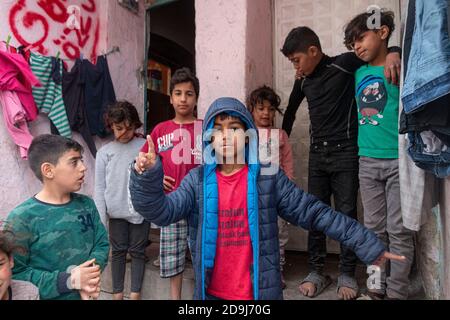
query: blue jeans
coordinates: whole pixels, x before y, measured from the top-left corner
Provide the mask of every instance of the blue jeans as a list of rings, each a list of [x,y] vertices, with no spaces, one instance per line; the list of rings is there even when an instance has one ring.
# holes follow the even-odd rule
[[[409,141],[408,152],[410,156],[417,166],[422,169],[431,172],[439,178],[444,178],[450,175],[450,148],[443,150],[440,148],[431,152],[429,151],[430,145],[424,142],[421,135],[422,132],[409,132],[408,137]]]
[[[359,185],[358,174],[359,162],[357,142],[347,140],[340,142],[313,143],[310,148],[309,163],[308,192],[315,196],[328,205],[331,205],[331,195],[333,195],[336,210],[354,219],[357,219],[357,198]],[[326,254],[326,236],[322,232],[316,231],[310,231],[308,235],[308,247],[310,271],[322,274],[325,262]],[[341,245],[341,250],[339,268],[341,274],[345,274],[350,276],[354,276],[356,266],[357,258],[355,254],[351,249]]]
[[[405,112],[408,114],[419,110],[425,105],[449,93],[450,91],[450,39],[449,34],[450,4],[450,0],[417,0],[415,3],[415,14],[411,16],[413,12],[408,12],[408,19],[407,24],[414,23],[414,32],[412,36],[411,47],[407,64],[407,72],[402,93],[402,100]],[[407,25],[407,30],[411,29]]]

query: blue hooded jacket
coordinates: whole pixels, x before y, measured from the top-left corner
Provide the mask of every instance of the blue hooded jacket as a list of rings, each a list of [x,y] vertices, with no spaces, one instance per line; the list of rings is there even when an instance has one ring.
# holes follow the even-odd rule
[[[292,224],[308,230],[317,230],[353,249],[360,259],[367,264],[374,262],[386,249],[373,233],[354,220],[334,210],[313,196],[304,192],[288,179],[280,169],[273,175],[262,175],[258,157],[258,141],[257,137],[250,138],[246,150],[246,158],[248,165],[248,188],[247,195],[249,227],[253,253],[253,263],[251,272],[254,300],[267,300],[282,299],[279,247],[277,219],[278,215]],[[154,166],[140,175],[132,168],[130,180],[130,194],[134,209],[146,219],[160,226],[165,226],[186,218],[189,226],[189,244],[192,255],[195,280],[194,299],[204,299],[214,265],[218,226],[218,190],[216,174],[216,164],[210,152],[206,152],[211,145],[207,142],[203,143],[205,164],[190,171],[177,190],[167,195],[163,191],[163,169],[159,158]],[[221,98],[212,103],[207,113],[203,124],[204,140],[207,140],[207,131],[213,127],[215,117],[221,113],[227,113],[240,118],[245,124],[247,129],[256,129],[251,115],[242,103],[233,98]]]

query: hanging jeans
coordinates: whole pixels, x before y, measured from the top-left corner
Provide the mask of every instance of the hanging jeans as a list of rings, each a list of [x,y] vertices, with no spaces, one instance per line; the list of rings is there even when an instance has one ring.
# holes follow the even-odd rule
[[[408,16],[408,23],[414,23],[414,31],[407,63],[407,73],[402,94],[402,100],[406,114],[418,111],[425,105],[449,93],[450,91],[450,49],[449,24],[450,0],[417,0],[415,3],[415,10],[414,21]]]
[[[412,132],[408,133],[409,144],[408,149],[409,155],[418,167],[430,172],[440,178],[445,178],[450,175],[450,148],[446,145],[430,131],[424,131],[420,132]]]

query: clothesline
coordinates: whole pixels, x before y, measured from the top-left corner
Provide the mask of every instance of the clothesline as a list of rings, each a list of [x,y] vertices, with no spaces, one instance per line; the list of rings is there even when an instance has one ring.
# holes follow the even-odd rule
[[[26,159],[33,137],[29,130],[27,122],[34,121],[40,112],[47,114],[51,124],[51,132],[62,136],[71,137],[73,131],[80,132],[94,158],[97,151],[93,138],[94,134],[104,139],[109,133],[103,122],[103,115],[109,105],[116,101],[114,89],[110,75],[106,56],[121,51],[117,45],[97,56],[95,65],[86,59],[82,59],[81,64],[76,64],[70,70],[62,67],[66,62],[61,61],[58,54],[54,56],[45,56],[33,51],[31,47],[17,49],[5,41],[0,41],[0,103],[8,132],[14,142],[19,148],[21,158]],[[59,59],[59,62],[55,64],[55,58]]]
[[[104,50],[101,55],[103,56],[107,56],[116,52],[120,52],[120,48],[117,46],[113,46],[110,50],[105,53],[104,54]],[[83,60],[84,58],[83,54],[80,54],[82,55],[78,58],[74,59],[66,58],[60,60],[67,61],[73,61],[79,59]]]

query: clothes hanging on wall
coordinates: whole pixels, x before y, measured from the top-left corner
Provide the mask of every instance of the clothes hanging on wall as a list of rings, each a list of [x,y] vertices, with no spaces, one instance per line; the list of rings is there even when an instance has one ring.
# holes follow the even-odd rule
[[[43,87],[39,88],[33,88],[33,96],[37,105],[39,110],[44,113],[47,113],[49,118],[58,130],[59,134],[66,137],[71,138],[72,135],[62,95],[62,61],[53,57],[48,57],[32,52],[30,54],[30,65],[33,72],[40,81]]]
[[[419,0],[415,1],[409,1],[408,6],[404,40],[404,85],[402,89],[402,102],[405,109],[401,112],[399,131],[403,134],[408,134],[408,153],[417,166],[432,173],[441,179],[450,176],[450,43],[450,31],[448,27],[450,19],[450,0]]]
[[[64,103],[70,126],[72,130],[80,133],[85,141],[93,157],[95,158],[97,150],[93,137],[90,132],[88,120],[85,107],[85,88],[83,83],[81,83],[82,69],[82,61],[78,58],[70,71],[63,69],[62,86]],[[52,134],[57,129],[52,125]]]
[[[28,64],[22,56],[22,55],[9,51],[5,43],[0,43],[0,105],[2,106],[4,122],[9,133],[15,144],[19,146],[20,154],[23,159],[27,159],[29,146],[30,146],[33,138],[28,128],[27,121],[32,121],[37,117],[38,111],[32,95],[32,86],[40,86],[39,82],[32,72]]]
[[[3,41],[0,45],[0,52],[2,52],[4,65],[3,70],[4,74],[8,77],[8,81],[14,82],[13,85],[18,96],[26,113],[28,122],[36,119],[38,114],[38,109],[32,94],[32,86],[39,85],[39,81],[34,75],[28,64],[20,54],[7,52],[6,45]],[[7,68],[11,69],[11,71],[7,73]]]
[[[450,43],[448,25],[448,20],[450,0],[416,0],[408,9],[408,18],[406,30],[411,30],[411,24],[414,26],[411,38],[409,34],[407,39],[412,43],[407,43],[408,54],[407,69],[402,95],[402,102],[406,113],[412,113],[419,110],[430,102],[450,93]]]
[[[109,133],[105,126],[104,119],[104,115],[107,111],[109,106],[116,101],[116,98],[114,89],[110,74],[106,55],[102,55],[97,58],[97,62],[94,66],[89,60],[82,60],[82,69],[81,82],[85,87],[85,105],[88,122],[91,134],[96,135],[102,138],[106,137]]]
[[[405,125],[405,114],[403,110],[403,105],[400,99],[399,110],[402,116],[400,123],[399,146],[399,168],[400,196],[403,225],[410,230],[419,231],[422,225],[426,223],[432,208],[436,206],[439,200],[439,180],[432,174],[418,167],[411,158],[408,153],[408,148],[410,144],[407,132],[401,132]],[[413,30],[410,26],[405,28],[405,32],[403,38],[404,58],[402,62],[402,71],[400,82],[400,90],[402,90],[407,68],[407,60],[409,56],[408,42],[412,35]],[[409,1],[408,8],[402,21],[408,21],[410,15],[414,13],[415,1]]]

